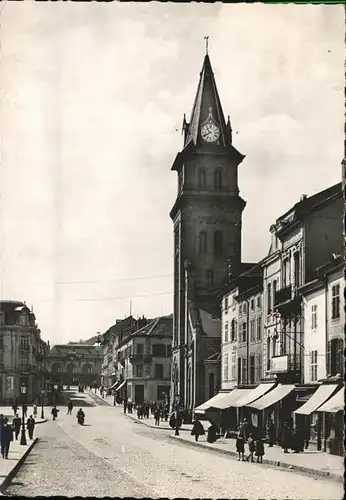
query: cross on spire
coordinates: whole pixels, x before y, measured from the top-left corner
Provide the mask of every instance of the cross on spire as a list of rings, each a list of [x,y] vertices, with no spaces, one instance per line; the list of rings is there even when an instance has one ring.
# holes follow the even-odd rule
[[[206,42],[206,55],[208,55],[208,46],[209,36],[205,36],[204,38]]]

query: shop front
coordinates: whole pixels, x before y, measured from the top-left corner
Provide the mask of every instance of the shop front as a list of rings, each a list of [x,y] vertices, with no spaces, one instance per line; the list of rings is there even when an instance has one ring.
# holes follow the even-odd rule
[[[345,400],[344,387],[342,387],[334,396],[317,409],[318,414],[322,416],[322,423],[321,427],[322,435],[323,451],[326,451],[331,454],[342,456],[344,455],[344,410]]]

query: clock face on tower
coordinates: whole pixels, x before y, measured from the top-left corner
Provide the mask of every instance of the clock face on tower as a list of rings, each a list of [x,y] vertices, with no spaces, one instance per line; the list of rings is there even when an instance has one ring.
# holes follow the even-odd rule
[[[207,142],[211,143],[217,141],[220,135],[220,131],[217,125],[216,125],[212,122],[207,122],[201,129],[201,135],[203,139]]]

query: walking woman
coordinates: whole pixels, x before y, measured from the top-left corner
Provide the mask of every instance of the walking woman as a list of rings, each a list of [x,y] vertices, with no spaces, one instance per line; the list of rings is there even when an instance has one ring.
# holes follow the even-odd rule
[[[200,435],[204,435],[205,433],[202,423],[197,419],[195,419],[193,423],[193,427],[191,431],[191,435],[195,437],[195,440],[197,443]]]
[[[236,450],[238,454],[238,459],[236,460],[241,461],[239,460],[245,461],[244,455],[245,449],[245,443],[242,431],[239,429],[237,434],[236,443]]]

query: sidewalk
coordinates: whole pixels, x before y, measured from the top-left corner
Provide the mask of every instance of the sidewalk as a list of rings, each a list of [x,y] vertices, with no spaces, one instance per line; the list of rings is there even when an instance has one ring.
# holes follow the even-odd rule
[[[343,481],[344,474],[343,457],[332,455],[314,450],[306,450],[302,453],[296,454],[292,453],[284,454],[282,449],[278,445],[270,448],[265,444],[265,454],[263,458],[263,464],[281,467],[306,473],[330,478],[339,481]],[[236,440],[231,438],[227,439],[222,438],[218,439],[216,443],[208,443],[206,440],[206,435],[199,437],[200,441],[196,443],[194,437],[184,432],[183,436],[170,435],[169,438],[174,439],[189,445],[209,449],[215,452],[236,456]]]
[[[44,409],[44,414],[45,418],[41,420],[41,406],[38,410],[38,415],[35,419],[35,423],[38,424],[43,423],[47,421],[47,415],[50,415],[51,408],[45,406]],[[0,414],[2,414],[9,419],[10,424],[11,423],[14,417],[14,413],[12,408],[8,406],[4,406],[6,407],[0,407]],[[27,416],[25,420],[26,421],[29,416],[34,414],[32,408],[28,407]],[[22,409],[23,408],[19,407],[17,412],[20,418],[22,418]]]
[[[0,458],[0,496],[7,496],[5,491],[8,485],[22,464],[26,457],[30,452],[32,448],[37,444],[38,438],[34,438],[34,440],[29,440],[27,435],[27,445],[20,445],[20,439],[11,443],[10,448],[9,454],[9,458],[7,459]]]

